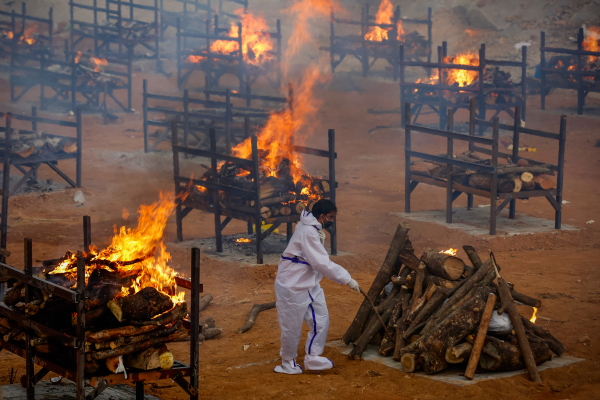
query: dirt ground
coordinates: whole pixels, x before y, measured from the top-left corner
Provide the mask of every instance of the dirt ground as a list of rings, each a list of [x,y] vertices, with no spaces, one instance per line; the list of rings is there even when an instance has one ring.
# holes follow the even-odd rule
[[[269,399],[293,397],[319,399],[359,397],[378,399],[394,397],[410,399],[532,399],[547,400],[600,399],[600,289],[600,213],[597,208],[600,200],[600,148],[593,146],[600,137],[597,117],[569,115],[565,169],[563,222],[581,229],[577,231],[506,237],[476,237],[433,224],[406,221],[411,225],[411,239],[418,254],[424,247],[459,248],[470,243],[483,254],[492,248],[503,268],[503,275],[521,291],[543,300],[537,319],[568,347],[566,354],[586,359],[570,366],[541,372],[544,384],[532,384],[525,375],[460,387],[420,378],[368,361],[352,361],[329,347],[324,354],[335,362],[335,369],[323,373],[288,376],[272,373],[279,355],[279,329],[275,309],[260,314],[252,330],[240,335],[234,331],[244,323],[252,304],[275,301],[273,285],[277,270],[276,264],[251,267],[201,257],[201,281],[214,300],[201,316],[214,316],[224,334],[200,345],[200,399]],[[159,191],[173,190],[171,153],[143,154],[141,79],[148,79],[156,92],[176,93],[176,78],[144,72],[139,63],[134,76],[133,114],[118,113],[118,121],[105,126],[98,115],[83,116],[83,190],[86,200],[82,206],[73,202],[74,189],[42,194],[23,194],[10,199],[8,250],[13,252],[7,263],[21,268],[23,237],[33,237],[35,261],[63,256],[66,250],[82,249],[82,215],[92,216],[92,242],[99,247],[107,244],[115,226],[135,226],[135,208],[157,201]],[[345,267],[362,286],[368,289],[385,256],[393,232],[402,219],[390,214],[404,210],[404,131],[389,127],[368,132],[376,126],[399,126],[398,115],[370,115],[366,110],[398,108],[398,86],[389,82],[360,78],[358,74],[337,74],[330,85],[319,86],[316,95],[323,100],[314,135],[304,139],[311,147],[326,148],[328,127],[336,129],[338,196],[338,247],[352,255],[332,258]],[[341,339],[363,298],[346,288],[325,280],[321,283],[326,293],[331,319],[328,341]],[[558,132],[560,113],[576,104],[575,92],[554,92],[547,100],[547,111],[541,111],[539,95],[528,100],[528,127]],[[164,240],[173,257],[172,268],[189,275],[190,252],[185,245],[176,243],[174,216],[170,218]],[[184,237],[188,239],[214,236],[213,216],[195,210],[184,221]],[[413,193],[413,211],[444,208],[444,189],[420,186]],[[0,74],[0,110],[26,113],[38,95],[34,90],[18,104],[10,104],[9,77]],[[555,212],[544,198],[518,202],[517,211],[552,220]],[[166,400],[185,398],[184,392],[170,381],[148,382],[146,392]],[[531,157],[541,160],[556,160],[557,146],[544,138],[527,138],[527,145],[538,149]],[[24,371],[24,361],[5,351],[0,351],[0,384],[7,384],[10,368]],[[431,151],[445,151],[445,141],[414,135],[413,146]],[[177,359],[187,363],[190,354],[186,342],[169,345]],[[326,165],[307,158],[305,165],[310,174],[327,174]],[[225,234],[245,232],[246,224],[235,220],[226,227]],[[39,171],[42,179],[60,179],[44,167]],[[588,105],[600,107],[600,99],[589,96]],[[467,121],[467,114],[458,112],[455,120]],[[174,71],[173,61],[165,61],[167,71]],[[457,199],[455,206],[466,206],[466,198]],[[65,114],[43,114],[55,118],[70,118]],[[380,371],[381,377],[370,377],[368,370]],[[132,216],[123,220],[123,208],[127,208]],[[191,163],[187,166],[203,173],[203,168]],[[579,343],[583,335],[591,338],[591,343]],[[520,308],[524,316],[532,313],[529,307]],[[189,84],[201,87],[202,77]],[[429,114],[421,122],[435,122]],[[73,163],[64,169],[73,175]],[[304,357],[302,346],[299,361]]]

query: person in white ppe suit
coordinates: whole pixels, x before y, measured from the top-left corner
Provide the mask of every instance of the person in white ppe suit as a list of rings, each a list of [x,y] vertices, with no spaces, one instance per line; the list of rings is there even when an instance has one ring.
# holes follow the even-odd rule
[[[279,262],[277,276],[275,281],[276,303],[281,334],[281,350],[282,364],[275,367],[274,372],[290,374],[301,374],[304,369],[296,362],[298,348],[301,338],[303,320],[311,328],[306,340],[304,366],[307,370],[327,370],[334,366],[333,361],[321,356],[324,350],[329,324],[329,316],[323,290],[319,283],[324,276],[340,284],[347,285],[353,290],[359,291],[358,284],[343,267],[331,261],[324,247],[325,234],[324,230],[332,225],[337,209],[334,203],[329,200],[323,199],[315,203],[311,213],[305,210],[302,214],[291,239]]]

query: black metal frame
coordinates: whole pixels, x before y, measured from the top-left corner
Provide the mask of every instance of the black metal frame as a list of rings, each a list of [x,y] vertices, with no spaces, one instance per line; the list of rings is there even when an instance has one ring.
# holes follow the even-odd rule
[[[412,113],[417,111],[412,122],[406,118],[405,109],[401,106],[401,119],[403,128],[407,122],[415,124],[423,106],[427,106],[440,116],[440,129],[445,129],[447,122],[446,116],[450,110],[453,114],[459,109],[470,109],[470,103],[451,103],[445,99],[444,92],[470,92],[477,98],[478,106],[478,117],[485,120],[487,110],[495,110],[494,114],[490,121],[504,111],[514,118],[515,116],[511,108],[520,107],[522,111],[521,120],[526,121],[527,79],[526,73],[527,65],[527,46],[522,46],[521,62],[498,60],[491,60],[486,57],[486,46],[482,43],[479,52],[479,65],[475,66],[445,63],[444,59],[447,55],[447,42],[443,42],[442,46],[438,46],[438,63],[414,61],[405,61],[404,56],[404,46],[400,44],[399,57],[400,91],[400,104],[413,103]],[[515,67],[521,69],[521,82],[516,84],[514,88],[484,88],[484,74],[485,68],[490,66]],[[479,88],[468,88],[448,85],[444,83],[444,70],[463,70],[478,71]],[[437,84],[405,82],[405,67],[419,67],[438,70],[439,78]],[[493,93],[500,94],[504,92],[514,92],[518,90],[523,98],[520,102],[489,105],[485,102],[487,96]],[[434,93],[430,99],[414,99],[414,91]],[[482,127],[478,134],[483,134]]]
[[[199,312],[199,296],[203,289],[200,283],[200,249],[191,248],[191,280],[178,279],[184,283],[183,287],[191,290],[190,335],[190,366],[176,361],[173,368],[166,370],[134,372],[129,374],[127,380],[123,375],[117,374],[89,377],[91,386],[96,387],[87,397],[85,393],[85,375],[84,370],[86,358],[85,353],[85,258],[81,256],[77,258],[77,282],[76,289],[67,289],[34,276],[34,269],[38,273],[45,267],[33,267],[32,248],[32,239],[24,238],[24,271],[20,270],[0,262],[0,271],[25,284],[26,292],[24,301],[28,301],[29,286],[48,291],[77,306],[77,331],[75,336],[60,332],[33,320],[25,315],[13,310],[0,302],[0,314],[16,322],[26,329],[26,348],[0,339],[0,349],[6,350],[26,360],[26,380],[27,400],[35,400],[35,384],[43,379],[49,372],[53,372],[76,383],[76,400],[93,400],[111,385],[121,383],[136,383],[136,399],[144,399],[144,381],[171,378],[190,396],[190,400],[198,400],[199,336],[198,316]],[[30,342],[32,332],[36,332],[76,350],[76,368],[62,365],[44,355],[36,354],[35,349]],[[89,249],[90,232],[89,217],[85,216],[84,221],[84,248]],[[38,373],[34,373],[34,364],[43,367]],[[183,377],[190,377],[189,383]]]
[[[0,58],[13,52],[22,50],[46,53],[51,55],[53,42],[53,8],[49,7],[48,17],[47,19],[35,17],[27,14],[26,3],[22,2],[22,7],[21,14],[16,13],[15,10],[9,12],[0,10],[0,30],[7,30],[14,35],[12,39],[0,36]],[[37,24],[43,24],[47,25],[47,35],[38,35],[35,43],[31,45],[19,43],[21,37],[25,33],[26,27],[28,22],[34,22]],[[17,28],[17,23],[20,19],[21,27],[20,32],[16,32]]]
[[[76,51],[79,44],[86,39],[92,39],[95,57],[111,55],[111,44],[117,44],[118,48],[117,58],[128,57],[129,52],[133,53],[136,47],[141,46],[152,53],[152,58],[159,60],[160,56],[159,40],[160,36],[160,25],[158,0],[152,0],[154,5],[137,4],[132,0],[105,0],[105,7],[98,6],[98,0],[94,0],[91,6],[70,0],[70,29],[71,51]],[[122,25],[128,22],[134,22],[141,24],[143,28],[139,30],[140,36],[136,38],[127,38],[126,35],[131,29]],[[93,12],[93,23],[75,19],[75,10],[88,10]],[[139,20],[134,17],[134,10],[140,10],[152,12],[155,20],[148,22]],[[98,22],[99,15],[104,17],[107,22],[116,21],[116,25],[103,25]],[[128,17],[123,8],[129,8]]]
[[[210,127],[217,129],[217,134],[224,135],[227,149],[231,148],[248,137],[256,130],[256,126],[262,124],[274,110],[254,108],[249,107],[252,100],[257,100],[281,103],[292,102],[284,97],[278,97],[236,93],[228,89],[224,91],[210,90],[204,90],[204,99],[190,97],[188,89],[184,90],[183,97],[163,95],[149,93],[147,88],[148,82],[143,80],[143,114],[144,152],[150,152],[155,151],[158,145],[163,142],[171,143],[170,127],[173,120],[178,121],[179,128],[183,130],[183,145],[188,147],[188,139],[190,135],[197,139],[200,143],[199,147],[208,147],[209,135],[202,139],[196,134],[202,132],[207,133]],[[150,126],[164,128],[152,144],[149,130]],[[244,118],[244,128],[240,130],[232,127],[233,118]],[[248,107],[235,107],[232,102],[233,98],[244,99]],[[155,106],[148,104],[154,100],[176,103],[171,106]],[[223,97],[225,101],[219,101],[211,100],[211,96]],[[190,107],[194,104],[204,107],[200,109]],[[157,118],[151,118],[149,114],[158,114]],[[201,126],[190,126],[194,121]]]
[[[580,27],[577,37],[577,50],[562,48],[546,47],[545,40],[545,31],[541,32],[540,54],[541,96],[541,109],[546,110],[546,103],[545,99],[552,88],[562,88],[573,89],[577,91],[577,99],[578,115],[582,115],[586,96],[591,92],[600,92],[600,87],[595,87],[593,80],[591,85],[587,85],[583,77],[593,77],[600,78],[600,67],[593,71],[584,72],[582,56],[592,56],[600,58],[600,52],[596,52],[583,50],[584,30]],[[546,67],[546,53],[562,54],[575,56],[577,59],[577,64],[572,64],[577,68],[574,70],[567,70],[568,65],[561,69]],[[547,75],[552,75],[559,74],[569,84],[563,85],[547,82]],[[570,82],[570,79],[576,79],[576,82]]]
[[[428,54],[415,54],[413,58],[417,60],[423,57],[427,57],[427,62],[431,61],[432,49],[432,9],[428,7],[428,15],[426,20],[401,18],[400,6],[397,6],[391,24],[379,24],[372,22],[373,16],[369,15],[369,5],[365,5],[361,10],[361,21],[335,18],[333,10],[330,17],[330,47],[321,47],[320,50],[329,51],[332,73],[335,69],[347,56],[352,56],[361,62],[363,77],[367,77],[370,67],[379,59],[386,59],[393,68],[393,78],[395,82],[398,77],[398,54],[396,50],[400,43],[397,39],[397,23],[400,19],[403,24],[426,25],[428,30]],[[366,40],[365,36],[369,27],[379,27],[383,29],[391,28],[392,38],[387,41],[378,42]],[[335,36],[335,24],[360,26],[362,35]]]
[[[242,29],[242,24],[238,22],[238,37],[231,37],[226,35],[230,27],[223,28],[219,27],[219,18],[217,14],[213,18],[215,26],[211,26],[211,20],[207,21],[205,27],[205,32],[193,29],[181,23],[181,19],[177,19],[177,78],[178,88],[182,89],[186,84],[194,71],[202,71],[205,76],[205,88],[211,89],[219,86],[220,78],[227,73],[236,76],[239,82],[239,92],[248,92],[250,88],[259,77],[265,77],[274,89],[278,90],[281,85],[282,75],[281,69],[282,49],[281,44],[282,38],[280,21],[278,18],[276,32],[263,32],[276,41],[275,49],[272,53],[274,60],[260,65],[254,65],[245,61],[243,56]],[[214,53],[210,49],[211,43],[218,40],[238,42],[239,51],[229,54]],[[204,46],[193,50],[189,48],[188,39],[199,39],[204,41]],[[202,58],[201,62],[187,62],[189,56]],[[275,81],[269,77],[269,73],[274,73],[276,77]]]
[[[409,124],[405,126],[405,213],[411,213],[411,192],[421,183],[446,188],[446,223],[452,223],[452,204],[462,193],[466,193],[468,198],[468,208],[473,208],[473,194],[490,199],[490,235],[496,235],[496,217],[510,203],[509,219],[515,218],[516,208],[516,200],[533,197],[546,197],[549,202],[555,210],[555,229],[561,229],[562,205],[566,132],[566,116],[562,115],[560,121],[560,130],[558,134],[522,127],[516,121],[512,126],[498,123],[498,117],[494,117],[493,122],[483,120],[475,118],[475,102],[472,98],[470,112],[470,130],[468,135],[453,132],[453,113],[448,109],[447,130],[441,130]],[[551,165],[552,170],[557,172],[557,189],[525,191],[506,193],[497,193],[498,172],[497,174],[498,157],[510,158],[515,162],[521,158],[518,153],[520,134],[525,134],[557,140],[559,144],[558,159],[558,165]],[[413,131],[447,138],[447,157],[414,151],[411,146],[411,135]],[[492,175],[491,191],[484,190],[453,183],[451,175],[452,165]],[[447,170],[447,176],[446,181],[413,173],[410,169],[411,157],[446,164]],[[453,143],[454,139],[469,142],[469,151],[491,155],[491,165],[484,165],[457,160],[453,158]],[[512,154],[499,152],[498,145],[499,129],[513,130],[513,147]],[[475,136],[476,126],[492,127],[493,133],[491,138],[484,138]],[[410,117],[411,105],[407,102],[405,106],[406,115]],[[526,159],[531,165],[543,164],[534,160]],[[515,110],[516,117],[520,115],[521,110],[518,106]],[[503,200],[501,204],[497,206],[497,199]],[[491,146],[491,150],[487,148],[478,145]]]
[[[178,241],[183,241],[182,224],[183,220],[192,210],[196,209],[214,214],[217,252],[222,252],[222,231],[232,219],[242,220],[248,222],[248,234],[253,234],[253,224],[257,249],[257,264],[263,264],[263,251],[261,242],[282,224],[286,224],[287,240],[292,237],[292,224],[300,220],[300,215],[279,216],[265,219],[261,215],[261,206],[259,176],[259,159],[256,135],[251,135],[252,159],[239,158],[217,152],[215,132],[212,128],[210,134],[211,146],[209,151],[184,147],[178,144],[177,125],[174,121],[171,126],[175,189],[178,198],[186,190],[182,185],[192,184],[206,188],[214,196],[213,204],[204,204],[194,200],[192,195],[178,201],[176,210],[177,232]],[[200,180],[180,175],[179,153],[211,158],[211,170],[216,172],[211,175],[216,177],[217,165],[219,161],[230,161],[242,166],[251,167],[254,185],[252,190],[243,189],[219,183],[215,178],[208,180]],[[329,158],[329,176],[328,181],[331,191],[323,194],[323,198],[328,198],[335,203],[337,184],[335,180],[335,160],[337,156],[335,149],[335,134],[333,129],[328,129],[329,151],[299,146],[294,146],[294,152]],[[219,192],[222,192],[254,200],[254,206],[242,206],[235,210],[222,208],[219,203]],[[335,218],[330,234],[331,255],[337,255],[337,233]],[[263,233],[261,227],[263,222],[272,226]],[[306,199],[304,195],[298,195],[297,200]],[[225,220],[221,221],[221,216],[226,216]]]
[[[40,102],[42,110],[46,109],[48,104],[52,104],[61,99],[69,102],[72,112],[77,108],[77,94],[82,95],[86,101],[81,107],[86,110],[95,109],[101,109],[105,117],[105,123],[109,114],[106,102],[109,97],[117,105],[126,112],[131,112],[132,94],[132,51],[128,50],[128,58],[125,60],[113,58],[105,58],[108,64],[104,68],[104,72],[123,78],[123,85],[117,85],[111,82],[106,82],[102,85],[97,85],[92,76],[84,80],[78,79],[83,75],[79,69],[76,60],[76,53],[68,51],[68,44],[65,39],[64,61],[53,58],[46,58],[44,54],[30,55],[12,53],[10,70],[11,96],[11,101],[16,102],[35,86],[40,85]],[[125,105],[116,97],[114,92],[127,90],[127,105]],[[53,72],[47,68],[53,65],[57,65],[61,67],[70,69],[70,72]],[[46,88],[54,91],[54,97],[46,97]],[[22,88],[21,92],[17,93],[18,88]]]
[[[78,108],[75,115],[75,122],[38,117],[36,107],[32,107],[32,116],[7,113],[0,113],[0,116],[5,116],[5,127],[0,127],[0,131],[4,132],[5,140],[0,149],[0,162],[3,166],[3,177],[1,210],[0,219],[0,248],[6,248],[8,227],[8,198],[30,178],[37,179],[38,169],[43,164],[47,165],[70,185],[75,188],[81,188],[82,154],[82,126],[81,113]],[[77,151],[73,153],[47,153],[40,155],[34,155],[24,158],[11,152],[12,145],[11,136],[15,128],[13,121],[31,122],[31,131],[38,131],[38,124],[53,125],[63,127],[63,129],[71,128],[75,130],[76,135],[72,136],[44,133],[49,137],[75,140],[77,145]],[[74,181],[58,167],[58,161],[76,159],[76,176]],[[12,165],[25,175],[11,189],[10,184],[10,171]],[[4,257],[0,256],[0,262],[4,262]]]

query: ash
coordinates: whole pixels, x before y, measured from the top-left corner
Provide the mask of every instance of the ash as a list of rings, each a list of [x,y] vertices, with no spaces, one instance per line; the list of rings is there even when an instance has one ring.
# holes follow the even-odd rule
[[[59,191],[65,189],[65,185],[53,181],[49,179],[45,180],[41,180],[29,179],[14,193],[11,192],[11,196],[22,194],[40,192],[42,193],[47,192]],[[23,177],[21,176],[10,175],[10,187],[14,187],[20,180]],[[0,186],[3,182],[2,178],[0,175]]]

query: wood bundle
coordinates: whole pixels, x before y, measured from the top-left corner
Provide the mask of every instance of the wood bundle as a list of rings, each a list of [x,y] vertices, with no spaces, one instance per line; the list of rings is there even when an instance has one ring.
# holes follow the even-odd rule
[[[134,268],[128,269],[126,274],[114,267],[118,265],[135,265],[140,259],[127,262],[110,262],[106,260],[88,260],[88,262],[101,264],[104,268],[94,268],[85,287],[86,374],[116,372],[119,367],[149,370],[158,368],[167,369],[172,367],[174,360],[166,345],[170,342],[188,340],[190,331],[183,324],[188,315],[188,307],[185,302],[174,304],[170,296],[151,287],[144,288],[136,293],[125,294],[122,289],[130,287],[141,271]],[[25,287],[22,282],[11,279],[5,279],[14,286],[5,293],[3,300],[6,305],[26,315],[37,322],[58,331],[75,336],[77,323],[76,305],[35,287],[29,286],[29,301],[25,303]],[[31,345],[35,346],[36,352],[50,355],[60,363],[71,364],[76,360],[74,350],[34,329],[32,333]],[[0,332],[4,340],[24,345],[25,329],[16,322],[7,318],[0,318]],[[200,327],[200,340],[211,339],[221,334],[221,328],[216,327],[214,318],[210,317],[199,321]],[[36,276],[67,288],[75,286],[73,274],[65,273],[41,274]],[[200,300],[200,310],[206,308],[213,297],[206,293]],[[51,260],[51,265],[71,257],[70,252],[63,259]],[[165,293],[171,293],[172,289],[166,288]]]
[[[49,153],[73,153],[77,151],[77,144],[75,138],[65,138],[55,137],[42,131],[35,131],[20,129],[16,129],[12,131],[11,140],[11,153],[18,155],[24,159],[33,155],[38,156]],[[5,146],[5,132],[0,132],[0,146]]]
[[[327,195],[330,189],[329,182],[321,178],[304,175],[298,182],[294,183],[291,173],[290,161],[284,158],[279,165],[274,176],[267,176],[267,172],[261,168],[259,175],[260,183],[261,217],[266,218],[296,214],[301,214],[304,209],[311,210],[316,200],[309,200],[309,196],[301,192],[306,189],[313,195],[322,196]],[[254,190],[251,171],[228,161],[220,167],[217,176],[218,182],[224,184],[248,190]],[[228,193],[222,192],[219,199],[221,208],[246,213],[254,213],[255,199],[246,199],[229,195]],[[202,193],[194,192],[193,199],[204,204],[210,204],[214,201],[211,193],[207,192]],[[208,170],[201,179],[212,180],[212,170]]]
[[[553,177],[555,172],[548,164],[531,165],[524,159],[520,159],[517,164],[502,164],[497,166],[498,175],[497,190],[500,193],[516,192],[534,190],[548,190],[555,187],[556,183]],[[491,187],[491,175],[453,166],[451,176],[454,183],[490,191]],[[411,173],[432,177],[443,180],[447,180],[447,165],[442,163],[423,161],[416,161],[411,164]],[[454,155],[455,160],[463,161],[483,165],[491,165],[491,160],[484,158],[473,152],[465,152],[459,155]],[[439,155],[444,157],[447,155]]]
[[[450,364],[469,363],[465,376],[472,378],[475,368],[491,371],[509,371],[521,369],[525,366],[529,369],[552,358],[553,353],[559,356],[565,351],[564,346],[545,329],[537,326],[519,315],[514,301],[539,308],[541,301],[519,293],[500,277],[495,284],[499,269],[491,259],[483,262],[472,246],[463,246],[471,264],[467,265],[458,257],[430,249],[425,250],[420,259],[416,257],[408,236],[409,226],[399,225],[384,262],[367,295],[375,303],[377,311],[390,332],[394,332],[394,342],[387,338],[382,324],[367,300],[363,302],[349,328],[342,339],[346,344],[354,343],[349,357],[356,359],[361,357],[368,344],[378,345],[381,356],[392,356],[394,360],[400,362],[405,372],[423,371],[430,374],[443,370]],[[513,327],[503,332],[487,331],[493,313],[501,314],[508,313]]]

